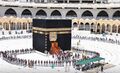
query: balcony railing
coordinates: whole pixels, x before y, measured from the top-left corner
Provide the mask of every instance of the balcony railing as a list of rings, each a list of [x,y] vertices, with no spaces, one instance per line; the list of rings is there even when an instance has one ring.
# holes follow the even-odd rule
[[[58,19],[63,17],[61,16],[50,16],[50,18],[57,18]]]
[[[21,17],[28,18],[32,18],[32,15],[21,15]]]
[[[36,15],[35,18],[47,18],[47,16],[43,15]]]
[[[101,1],[101,0],[99,2],[97,1],[94,2],[94,0],[89,0],[81,1],[77,0],[69,1],[67,2],[67,0],[63,1],[65,0],[61,1],[63,0],[59,1],[53,1],[47,0],[49,1],[43,0],[45,1],[41,1],[37,0],[39,1],[33,0],[28,1],[30,0],[2,0],[0,1],[11,2],[15,2],[28,3],[56,3],[54,4],[59,3],[59,4],[62,3],[60,4],[64,3],[75,3],[73,4],[80,3],[89,3],[87,4],[94,3],[98,3],[96,4],[101,3]],[[102,3],[107,4],[108,2],[103,0],[103,2]],[[110,2],[113,3],[118,3],[116,2]]]
[[[93,19],[93,16],[83,16],[80,18],[87,19]]]
[[[7,14],[4,16],[9,17],[18,17],[16,15],[12,14]]]
[[[100,16],[95,19],[109,19],[109,17],[105,16]]]
[[[120,21],[120,17],[114,17],[111,19],[119,19]]]

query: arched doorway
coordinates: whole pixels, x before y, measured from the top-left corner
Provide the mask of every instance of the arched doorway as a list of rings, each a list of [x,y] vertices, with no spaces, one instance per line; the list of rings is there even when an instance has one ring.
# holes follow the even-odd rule
[[[97,14],[97,18],[104,18],[102,19],[107,18],[109,17],[107,12],[105,11],[101,11]]]
[[[87,10],[88,11],[83,12],[82,16],[80,17],[85,18],[93,18],[93,16],[92,12],[91,12]]]
[[[67,12],[66,17],[73,17],[71,18],[76,17],[77,17],[77,15],[75,11],[71,10]]]
[[[57,10],[55,10],[51,13],[51,17],[56,17],[60,18],[61,17],[61,13]]]
[[[105,33],[105,24],[102,24],[102,33]]]
[[[9,30],[9,25],[6,21],[4,24],[3,22],[3,27],[5,30]]]
[[[91,32],[95,32],[95,27],[94,23],[91,23]]]
[[[116,11],[113,15],[113,18],[120,18],[120,11]]]
[[[79,26],[79,30],[84,30],[84,24],[81,22]]]
[[[78,25],[75,21],[73,24],[73,27],[77,27]]]
[[[112,32],[115,33],[117,32],[117,26],[114,24],[112,27]]]
[[[32,30],[32,22],[29,22],[28,25],[29,25],[29,29]]]
[[[118,27],[118,33],[120,33],[120,24]]]
[[[108,24],[107,23],[106,30],[107,32],[111,32],[111,26]]]
[[[0,30],[2,30],[3,29],[2,24],[0,21]]]
[[[31,17],[32,17],[32,14],[30,10],[26,9],[22,12],[21,17],[26,17],[24,18]]]
[[[16,18],[17,14],[16,11],[14,9],[10,8],[6,10],[4,15],[7,16],[15,16]]]
[[[15,27],[15,23],[13,21],[10,25],[10,29],[13,30],[17,29]]]
[[[21,22],[17,22],[17,30],[21,30],[22,29],[22,25]]]
[[[100,34],[101,33],[100,29],[101,31],[100,23],[98,23],[97,26],[97,33]]]
[[[26,30],[27,28],[27,23],[25,22],[23,22],[23,30]]]
[[[43,10],[39,10],[38,12],[37,10],[36,17],[42,17],[40,18],[44,17],[47,17],[47,13]]]
[[[90,29],[90,24],[89,23],[85,23],[85,30],[89,31]]]

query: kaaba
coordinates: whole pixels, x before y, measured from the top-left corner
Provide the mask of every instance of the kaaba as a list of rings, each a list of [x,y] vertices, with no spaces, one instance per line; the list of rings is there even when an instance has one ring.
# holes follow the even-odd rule
[[[57,54],[60,50],[64,51],[67,50],[71,50],[71,27],[72,21],[69,19],[33,19],[33,49],[34,49],[43,53],[45,53],[45,51],[49,52],[53,54]]]

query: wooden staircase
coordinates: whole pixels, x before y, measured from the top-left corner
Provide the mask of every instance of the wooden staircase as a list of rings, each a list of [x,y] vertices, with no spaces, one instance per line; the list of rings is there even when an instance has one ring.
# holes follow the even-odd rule
[[[58,54],[60,54],[60,50],[61,50],[59,46],[58,47],[58,42],[54,41],[52,41],[51,44],[50,54],[60,55]]]

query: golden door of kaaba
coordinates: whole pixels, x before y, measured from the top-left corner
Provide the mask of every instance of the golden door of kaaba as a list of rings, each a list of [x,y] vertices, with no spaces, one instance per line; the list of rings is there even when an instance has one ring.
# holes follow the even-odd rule
[[[52,54],[59,54],[60,50],[66,51],[64,50],[70,50],[71,48],[71,27],[72,21],[68,19],[33,19],[33,49],[34,49],[41,52],[45,53],[45,51],[47,51],[51,53]]]

